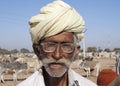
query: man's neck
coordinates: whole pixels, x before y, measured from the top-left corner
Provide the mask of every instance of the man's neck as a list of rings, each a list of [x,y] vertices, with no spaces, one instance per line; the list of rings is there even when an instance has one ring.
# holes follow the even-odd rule
[[[44,70],[46,69],[42,68],[43,69],[43,73],[45,84],[47,86],[68,86],[68,74],[66,73],[61,77],[56,77],[58,78],[49,76],[49,74]]]

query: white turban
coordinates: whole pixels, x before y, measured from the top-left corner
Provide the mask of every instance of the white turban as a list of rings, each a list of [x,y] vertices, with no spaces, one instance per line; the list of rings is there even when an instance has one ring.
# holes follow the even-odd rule
[[[82,16],[80,16],[80,14],[74,9],[64,2],[60,0],[58,0],[54,1],[54,2],[47,5],[40,10],[40,14],[37,15],[32,17],[29,22],[31,26],[30,32],[33,44],[34,43],[38,43],[39,41],[40,40],[45,38],[48,37],[52,36],[64,31],[69,32],[73,32],[75,35],[77,39],[77,41],[80,41],[83,37],[83,30],[85,26]]]

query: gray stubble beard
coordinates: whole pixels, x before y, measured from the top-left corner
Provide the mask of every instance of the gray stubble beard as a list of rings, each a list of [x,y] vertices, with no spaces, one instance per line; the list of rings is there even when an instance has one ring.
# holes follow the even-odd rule
[[[51,57],[47,57],[46,59],[46,57],[42,59],[43,67],[44,65],[45,69],[50,76],[53,77],[62,77],[68,70],[72,62],[70,59],[66,59],[62,58],[63,59],[55,60],[55,59]],[[49,70],[49,64],[52,64],[50,63],[55,63],[64,64],[64,69],[61,73],[57,74],[54,73]]]

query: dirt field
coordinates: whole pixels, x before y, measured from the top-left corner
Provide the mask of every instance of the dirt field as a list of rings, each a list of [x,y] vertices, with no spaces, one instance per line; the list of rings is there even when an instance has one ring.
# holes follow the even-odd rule
[[[25,79],[25,77],[27,77],[32,74],[32,73],[28,75],[25,74],[21,74],[18,76],[18,82],[17,83],[15,83],[12,81],[12,76],[11,75],[5,75],[4,79],[5,78],[5,83],[4,84],[3,83],[0,83],[0,86],[16,86],[16,84],[20,83],[22,81]],[[109,59],[109,58],[103,58],[103,59],[100,59],[98,60],[100,63],[101,64],[101,71],[102,69],[109,68],[113,69],[115,71],[115,63],[116,62],[115,59],[112,58],[112,59]],[[88,79],[89,79],[96,83],[97,77],[95,76],[95,71],[93,71],[93,73],[91,74],[91,76],[88,77]],[[84,70],[80,70],[78,67],[75,67],[73,68],[77,72],[82,75],[85,76],[86,74]],[[86,78],[87,78],[87,77]]]

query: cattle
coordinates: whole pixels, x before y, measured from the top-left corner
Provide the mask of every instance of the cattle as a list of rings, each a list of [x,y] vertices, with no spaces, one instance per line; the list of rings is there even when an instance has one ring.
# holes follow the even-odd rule
[[[19,71],[24,69],[25,71],[27,68],[27,63],[18,63],[20,62],[11,63],[8,61],[2,61],[4,62],[0,62],[0,78],[1,82],[5,83],[3,82],[5,82],[4,79],[3,75],[4,77],[4,72],[8,70],[10,70],[14,72],[13,75],[13,81],[17,82],[18,75]]]
[[[87,77],[92,73],[90,72],[96,69],[96,73],[95,76],[97,77],[99,73],[100,69],[100,63],[97,61],[85,61],[81,62],[80,66],[80,70],[81,68],[84,69],[87,74]]]

